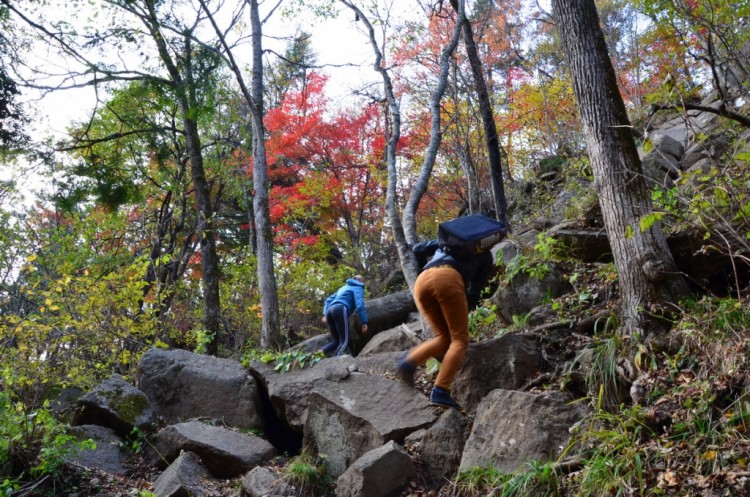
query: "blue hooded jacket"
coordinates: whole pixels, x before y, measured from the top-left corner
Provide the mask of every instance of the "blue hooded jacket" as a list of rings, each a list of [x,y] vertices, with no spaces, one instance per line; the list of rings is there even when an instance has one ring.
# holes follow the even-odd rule
[[[368,321],[365,304],[364,291],[365,284],[353,278],[346,279],[346,284],[340,288],[326,299],[324,303],[323,314],[326,315],[329,308],[335,304],[343,304],[347,309],[347,315],[351,316],[356,309],[361,323],[364,326]]]

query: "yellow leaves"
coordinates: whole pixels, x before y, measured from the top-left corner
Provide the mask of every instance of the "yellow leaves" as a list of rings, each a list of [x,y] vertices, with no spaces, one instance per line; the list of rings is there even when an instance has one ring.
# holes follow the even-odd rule
[[[250,313],[255,313],[256,317],[261,318],[262,316],[261,304],[256,304],[254,305],[248,306],[247,309]]]

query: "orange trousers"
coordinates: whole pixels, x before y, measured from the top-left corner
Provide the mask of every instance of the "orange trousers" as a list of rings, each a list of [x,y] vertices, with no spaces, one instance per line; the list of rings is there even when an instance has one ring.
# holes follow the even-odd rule
[[[416,305],[420,313],[432,328],[433,338],[418,345],[409,351],[405,361],[415,365],[421,365],[431,357],[441,360],[441,366],[434,385],[449,390],[468,345],[468,304],[463,279],[459,272],[450,267],[443,266],[428,269],[420,274],[415,283],[413,292]]]

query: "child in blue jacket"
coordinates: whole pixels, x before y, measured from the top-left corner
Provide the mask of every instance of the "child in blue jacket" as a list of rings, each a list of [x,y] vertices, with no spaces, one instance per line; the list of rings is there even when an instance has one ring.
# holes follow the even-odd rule
[[[326,323],[333,340],[324,346],[322,350],[326,355],[341,356],[349,344],[349,318],[356,311],[360,319],[363,333],[367,333],[368,329],[364,293],[364,276],[357,275],[352,278],[347,279],[345,285],[340,288],[326,299],[324,303],[322,322]]]

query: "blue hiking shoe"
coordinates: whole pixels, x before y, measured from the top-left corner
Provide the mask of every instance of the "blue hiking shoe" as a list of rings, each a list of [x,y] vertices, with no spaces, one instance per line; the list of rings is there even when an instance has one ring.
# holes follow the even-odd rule
[[[456,409],[460,411],[462,409],[460,405],[453,400],[450,396],[449,391],[446,390],[440,387],[434,386],[431,392],[430,399],[430,404],[433,406],[444,407]]]
[[[414,387],[414,375],[416,368],[416,366],[410,362],[406,361],[406,358],[408,354],[408,350],[400,356],[398,363],[396,377],[401,381],[409,386]]]

